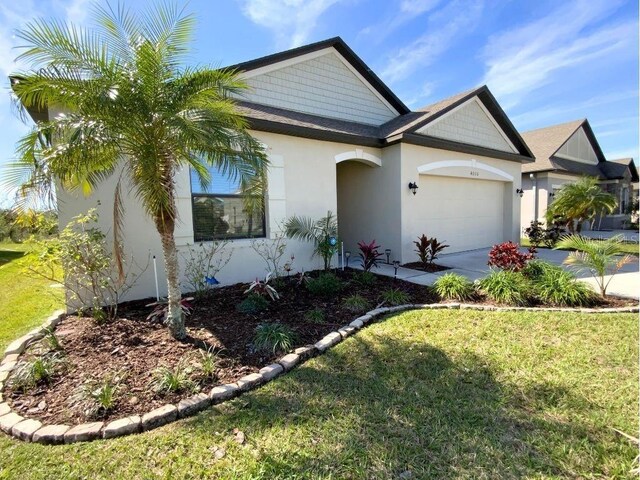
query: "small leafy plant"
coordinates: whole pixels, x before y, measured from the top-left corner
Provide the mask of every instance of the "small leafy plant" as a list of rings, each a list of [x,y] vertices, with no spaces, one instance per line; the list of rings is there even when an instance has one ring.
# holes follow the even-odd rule
[[[287,237],[298,239],[314,243],[314,255],[319,255],[323,260],[325,272],[330,269],[331,260],[338,250],[338,244],[337,233],[338,229],[337,218],[331,211],[328,211],[326,216],[316,220],[306,217],[301,217],[293,216],[286,221],[284,226]]]
[[[495,267],[505,270],[516,272],[520,271],[526,266],[527,262],[535,258],[535,249],[530,249],[528,253],[520,252],[518,244],[509,241],[500,244],[494,245],[489,253],[489,259],[488,266]]]
[[[564,231],[562,227],[558,222],[554,222],[547,228],[544,227],[544,223],[533,219],[530,226],[525,229],[525,233],[527,236],[531,245],[536,248],[542,245],[544,245],[549,248],[553,248]]]
[[[73,407],[80,409],[87,418],[98,418],[106,416],[115,406],[120,392],[122,388],[123,374],[118,373],[106,376],[99,380],[90,378],[77,388],[70,400]]]
[[[410,299],[409,294],[398,289],[391,289],[384,291],[381,295],[382,301],[387,304],[392,306],[403,305],[409,303]]]
[[[64,350],[61,344],[59,339],[55,333],[54,329],[51,327],[46,327],[44,330],[44,336],[43,340],[47,345],[51,351],[57,352],[61,352]]]
[[[352,281],[356,284],[362,287],[369,287],[375,284],[377,279],[375,274],[369,271],[363,271],[361,272],[353,272],[352,277]]]
[[[287,237],[283,234],[278,234],[272,239],[255,239],[251,241],[251,247],[262,260],[266,266],[266,271],[271,272],[277,277],[283,274],[284,271],[290,270],[294,259],[293,254],[291,257],[291,261],[282,266],[282,260],[286,251],[287,241]]]
[[[263,323],[257,327],[253,343],[255,350],[273,353],[290,351],[293,346],[295,339],[295,334],[288,326],[281,323]]]
[[[165,299],[160,301],[154,302],[145,306],[148,307],[154,307],[154,309],[147,317],[147,321],[155,321],[164,322],[167,317],[168,313],[168,303]],[[183,314],[186,316],[190,315],[192,311],[192,304],[191,302],[195,299],[192,297],[187,297],[180,300],[179,304]]]
[[[308,280],[307,289],[314,295],[329,297],[335,295],[341,291],[343,287],[341,280],[334,274],[329,272],[323,272],[316,278]]]
[[[525,277],[535,282],[549,271],[562,271],[562,267],[550,263],[539,259],[535,259],[528,262],[521,272]]]
[[[200,360],[199,364],[201,373],[204,378],[208,379],[217,377],[216,371],[217,369],[218,356],[214,351],[213,347],[211,347],[205,351],[200,350]]]
[[[444,300],[449,300],[464,301],[471,300],[474,296],[475,292],[474,285],[464,276],[453,273],[447,273],[435,281],[433,286],[436,293]]]
[[[371,306],[368,300],[360,295],[355,294],[347,297],[343,300],[343,307],[347,310],[354,313],[358,313],[366,310]]]
[[[305,313],[304,317],[307,322],[320,324],[325,322],[325,314],[323,310],[318,308],[315,308]]]
[[[273,301],[279,299],[279,295],[275,288],[269,284],[272,277],[272,273],[271,272],[266,275],[264,283],[258,279],[251,283],[249,287],[244,293],[257,295],[263,297],[269,297]]]
[[[252,293],[246,297],[243,301],[236,306],[236,310],[241,313],[248,314],[255,314],[261,312],[265,310],[269,307],[269,303],[267,299],[257,294]]]
[[[184,276],[187,282],[187,286],[193,291],[197,298],[202,295],[219,284],[216,278],[219,273],[229,262],[233,253],[233,249],[229,247],[229,240],[218,240],[209,242],[202,242],[197,246],[188,246],[187,250],[183,256],[185,262],[184,267]]]
[[[63,365],[64,361],[58,353],[47,354],[32,360],[22,362],[18,364],[9,379],[9,385],[16,390],[24,392],[32,389],[41,384],[45,384],[50,383],[52,379],[57,372]]]
[[[497,270],[492,272],[487,276],[479,281],[479,285],[482,291],[491,299],[497,303],[511,305],[526,305],[530,299],[531,293],[531,288],[526,278],[521,273],[510,270]]]
[[[379,260],[384,254],[377,250],[381,247],[376,244],[375,240],[371,241],[373,242],[367,243],[363,241],[358,242],[359,255],[364,272],[369,272],[373,267],[378,268]]]
[[[415,251],[418,255],[419,260],[422,264],[424,269],[428,269],[433,263],[442,250],[450,246],[437,241],[436,237],[429,238],[424,234],[417,238],[419,239],[413,242],[416,247]]]
[[[152,379],[149,386],[158,394],[176,393],[186,391],[193,392],[197,391],[198,387],[196,382],[191,377],[193,370],[186,362],[181,361],[172,368],[166,366],[162,366],[156,369],[152,373]]]

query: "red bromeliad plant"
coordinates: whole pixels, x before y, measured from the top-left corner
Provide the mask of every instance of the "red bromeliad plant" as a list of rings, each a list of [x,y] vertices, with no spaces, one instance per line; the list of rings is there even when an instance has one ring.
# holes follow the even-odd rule
[[[489,254],[488,266],[496,267],[504,270],[519,271],[525,267],[528,261],[534,259],[536,251],[533,247],[529,248],[529,253],[524,253],[519,250],[519,245],[510,241],[495,245],[494,245]]]
[[[363,242],[365,241],[358,242],[358,247],[360,251],[359,256],[360,257],[362,266],[365,272],[370,270],[373,267],[378,267],[379,258],[383,256],[383,253],[379,252],[380,245],[376,244],[375,239],[370,243]]]

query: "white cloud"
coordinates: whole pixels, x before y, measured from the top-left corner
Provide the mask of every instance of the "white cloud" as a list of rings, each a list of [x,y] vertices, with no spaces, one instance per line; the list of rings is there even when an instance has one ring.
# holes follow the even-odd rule
[[[408,97],[408,98],[405,102],[406,106],[417,108],[426,105],[432,97],[434,91],[437,86],[435,82],[428,81],[424,83],[418,92]]]
[[[606,150],[602,153],[604,153],[607,160],[611,160],[623,158],[633,158],[637,166],[639,157],[640,159],[638,147],[630,147],[630,148],[615,150]]]
[[[279,48],[292,48],[306,43],[317,23],[318,18],[329,8],[343,0],[239,0],[244,14],[253,22],[270,30],[274,34]]]
[[[482,54],[485,63],[486,71],[482,83],[487,83],[505,109],[516,105],[533,90],[541,87],[552,81],[552,77],[558,70],[583,65],[596,60],[601,61],[612,58],[618,53],[623,52],[631,47],[637,32],[637,20],[621,22],[603,26],[599,24],[620,6],[620,2],[609,0],[580,0],[573,2],[563,2],[547,15],[532,22],[498,34],[491,37]]]
[[[473,27],[480,19],[484,6],[484,2],[480,0],[474,1],[458,1],[452,2],[442,9],[437,11],[430,15],[425,29],[427,33],[418,38],[408,45],[391,54],[389,62],[380,74],[385,81],[392,83],[406,78],[414,71],[432,64],[439,56],[447,50],[467,32],[471,31]]]
[[[511,120],[519,129],[526,130],[548,125],[550,120],[554,123],[558,123],[565,120],[569,121],[575,119],[586,117],[587,111],[596,107],[606,106],[609,107],[617,103],[626,102],[638,98],[638,90],[607,93],[594,96],[584,101],[567,103],[533,110],[528,109],[522,113],[514,115],[510,115]],[[615,124],[623,123],[623,119],[619,117],[615,117],[611,119],[602,120],[597,123],[590,122],[593,128]]]
[[[402,0],[396,14],[391,20],[385,19],[385,21],[367,27],[361,30],[358,34],[369,36],[371,40],[378,44],[394,31],[412,20],[426,13],[435,9],[441,2],[441,0]]]

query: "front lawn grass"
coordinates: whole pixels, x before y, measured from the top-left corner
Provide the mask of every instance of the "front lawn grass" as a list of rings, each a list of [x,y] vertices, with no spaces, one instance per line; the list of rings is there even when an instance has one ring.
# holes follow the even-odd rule
[[[40,324],[56,309],[62,308],[63,302],[63,293],[61,288],[51,288],[52,282],[38,278],[32,278],[24,274],[24,267],[22,261],[27,251],[27,247],[23,244],[9,243],[0,243],[0,352],[14,339]]]
[[[637,448],[613,431],[612,427],[638,437],[638,339],[637,314],[595,315],[569,313],[493,312],[427,310],[402,313],[370,326],[323,355],[254,392],[190,418],[148,433],[93,443],[50,447],[27,444],[0,435],[0,478],[156,478],[289,479],[300,478],[365,479],[413,478],[630,478]],[[244,445],[234,440],[234,427],[246,434]],[[220,448],[227,452],[220,460],[213,454]]]
[[[623,243],[620,247],[623,253],[626,253],[638,256],[640,255],[640,248],[639,244],[635,243],[627,242],[628,243]],[[520,246],[526,248],[530,247],[531,243],[527,237],[523,237],[520,242]],[[541,246],[537,248],[542,249],[547,247]],[[569,250],[567,249],[558,249],[561,250]]]

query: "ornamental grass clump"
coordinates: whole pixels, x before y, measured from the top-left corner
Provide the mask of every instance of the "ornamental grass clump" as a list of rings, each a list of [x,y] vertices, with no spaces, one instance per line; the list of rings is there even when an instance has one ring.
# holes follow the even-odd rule
[[[315,308],[305,313],[304,318],[307,322],[320,324],[325,322],[325,314],[323,310],[318,308]]]
[[[375,274],[369,271],[363,271],[361,272],[353,272],[352,277],[352,282],[357,285],[361,287],[369,287],[375,284],[377,279]]]
[[[370,304],[368,300],[362,296],[357,294],[354,294],[344,299],[342,304],[344,308],[349,311],[355,313],[359,313],[368,310],[370,306]]]
[[[525,277],[521,273],[508,270],[498,270],[492,272],[487,276],[479,281],[479,286],[482,292],[486,294],[490,299],[500,304],[513,305],[522,306],[528,304],[531,296],[531,286]]]
[[[191,377],[193,370],[185,361],[181,361],[172,368],[165,366],[161,366],[153,371],[150,386],[157,394],[177,393],[185,391],[195,392],[198,388],[197,384]]]
[[[434,290],[441,299],[446,300],[466,301],[473,299],[475,292],[474,285],[464,276],[453,273],[448,273],[438,278],[434,283]]]
[[[284,353],[290,350],[293,346],[296,336],[291,328],[281,323],[273,322],[275,323],[263,323],[257,327],[253,343],[255,350],[258,351],[267,352],[275,354],[279,352]]]
[[[546,305],[573,307],[590,305],[594,303],[595,292],[586,284],[577,280],[573,274],[560,268],[549,268],[543,272],[543,274],[533,281],[536,295],[541,302]]]
[[[122,388],[122,383],[124,379],[125,375],[121,373],[106,375],[100,380],[92,378],[86,381],[78,387],[70,399],[72,407],[81,410],[86,418],[98,418],[106,416],[115,406]]]
[[[403,305],[409,303],[410,299],[409,294],[398,289],[389,289],[381,293],[381,298],[384,303],[393,306]]]
[[[15,390],[25,392],[34,388],[42,384],[49,384],[55,375],[65,364],[64,358],[57,353],[43,355],[32,360],[20,362],[14,370],[9,378],[8,384]]]

